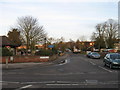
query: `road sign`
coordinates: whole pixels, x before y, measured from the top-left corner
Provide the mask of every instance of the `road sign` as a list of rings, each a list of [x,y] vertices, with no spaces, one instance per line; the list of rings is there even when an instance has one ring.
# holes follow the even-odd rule
[[[53,45],[48,45],[48,48],[53,48],[55,46]]]

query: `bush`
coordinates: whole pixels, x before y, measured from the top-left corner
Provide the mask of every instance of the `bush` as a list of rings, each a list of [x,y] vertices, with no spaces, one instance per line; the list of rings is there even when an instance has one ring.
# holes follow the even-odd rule
[[[118,53],[120,53],[120,50],[117,50]]]
[[[50,56],[54,55],[56,51],[51,50],[47,50],[41,49],[41,50],[35,53],[35,55],[44,56]]]
[[[13,54],[14,53],[10,52],[8,48],[4,47],[5,48],[0,49],[0,54],[2,54],[1,56],[12,56]],[[2,52],[3,53],[1,53],[1,52]]]

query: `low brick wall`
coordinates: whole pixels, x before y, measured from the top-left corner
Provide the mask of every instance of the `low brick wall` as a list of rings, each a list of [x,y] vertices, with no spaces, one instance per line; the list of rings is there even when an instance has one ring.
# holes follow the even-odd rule
[[[0,58],[0,63],[6,63],[6,58],[8,58],[8,62],[11,63],[16,63],[29,62],[47,62],[51,59],[47,58],[39,58],[42,57],[42,56],[13,56],[13,61],[10,60],[10,57],[3,57],[1,58],[0,56],[1,60]],[[43,56],[43,57],[44,57],[45,56]]]

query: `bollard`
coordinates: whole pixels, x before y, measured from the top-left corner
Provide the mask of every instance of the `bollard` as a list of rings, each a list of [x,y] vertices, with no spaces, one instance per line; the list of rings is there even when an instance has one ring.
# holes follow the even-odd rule
[[[10,60],[13,64],[13,62],[14,59],[12,55],[10,58]]]
[[[6,67],[8,70],[8,58],[6,58]]]

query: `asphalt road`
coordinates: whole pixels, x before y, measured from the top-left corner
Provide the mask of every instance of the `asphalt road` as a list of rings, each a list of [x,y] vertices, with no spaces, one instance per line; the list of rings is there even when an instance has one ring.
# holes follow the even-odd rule
[[[39,88],[119,88],[120,80],[118,76],[119,76],[119,73],[120,69],[109,69],[108,67],[104,67],[103,64],[103,60],[101,59],[92,59],[88,58],[84,55],[80,54],[76,54],[68,53],[68,55],[67,57],[57,61],[60,61],[58,62],[51,62],[53,63],[48,65],[42,66],[38,64],[27,68],[17,69],[3,70],[2,73],[2,88],[7,88],[15,90],[23,90],[29,88],[36,88],[39,90]]]

